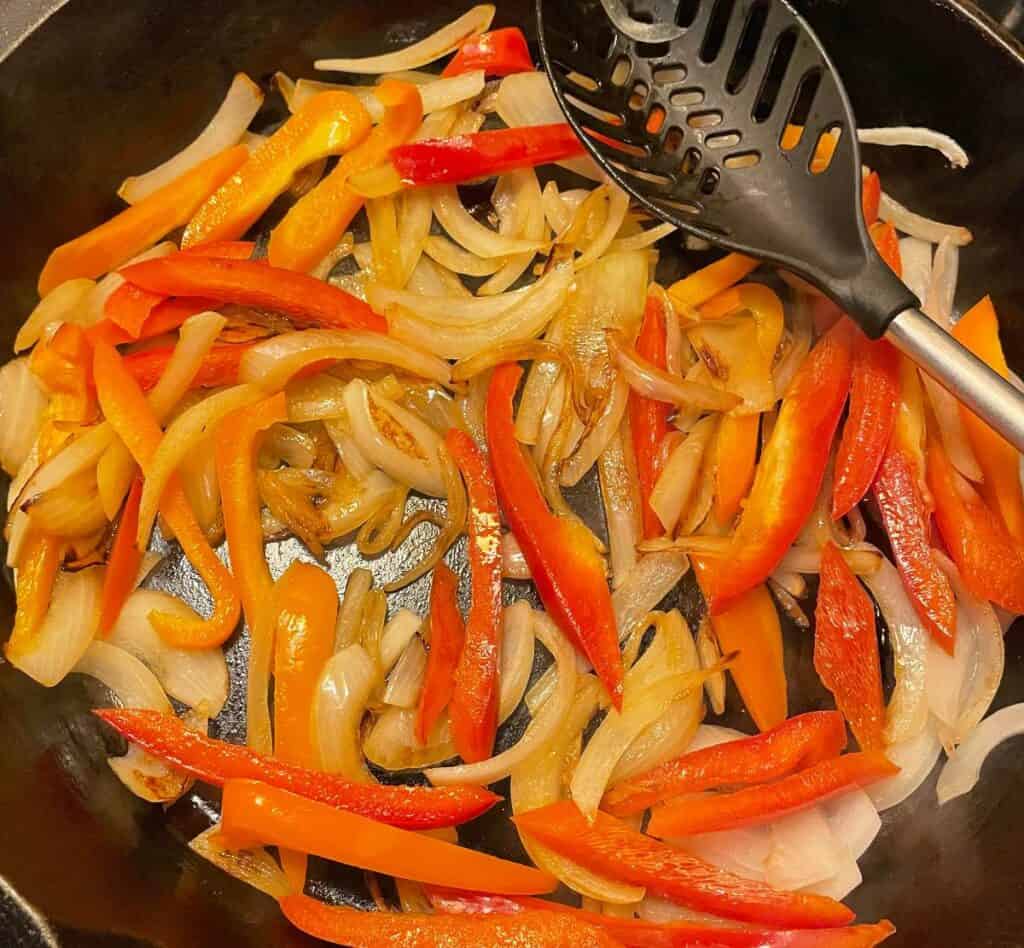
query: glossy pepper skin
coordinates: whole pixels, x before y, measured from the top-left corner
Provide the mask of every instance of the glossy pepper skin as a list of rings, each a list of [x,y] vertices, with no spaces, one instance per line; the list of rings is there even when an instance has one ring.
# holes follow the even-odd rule
[[[658,837],[675,837],[737,828],[765,822],[818,803],[855,786],[863,786],[898,773],[899,769],[878,750],[844,755],[821,761],[803,770],[762,786],[744,788],[736,791],[682,798],[657,808],[652,813],[647,832]]]
[[[515,439],[512,400],[523,371],[517,364],[503,364],[494,371],[486,402],[486,436],[498,495],[504,515],[523,552],[539,594],[551,617],[591,662],[616,708],[621,708],[623,668],[618,634],[603,562],[585,528],[573,521],[555,516],[548,507]]]
[[[764,883],[749,880],[720,869],[638,831],[627,824],[599,810],[593,823],[588,821],[573,802],[565,800],[512,818],[518,829],[562,855],[611,878],[646,887],[648,894],[660,896],[692,909],[736,920],[775,927],[824,928],[845,925],[853,920],[853,913],[841,903],[823,896],[776,890]]]
[[[115,531],[108,559],[101,598],[99,629],[101,636],[107,636],[113,628],[128,597],[134,589],[143,554],[136,544],[136,537],[143,482],[140,476],[135,476]]]
[[[499,640],[501,624],[502,550],[501,523],[494,478],[485,455],[465,432],[452,428],[447,433],[445,443],[466,482],[469,502],[468,525],[469,562],[472,593],[464,644],[456,671],[449,712],[453,738],[460,755],[466,763],[484,760],[492,754],[497,725],[499,691],[498,672]]]
[[[138,337],[134,337],[110,318],[105,317],[86,330],[86,337],[93,343],[101,341],[116,346],[152,338],[176,330],[190,317],[209,310],[216,310],[221,304],[214,300],[200,298],[182,297],[166,298],[160,297],[148,314],[139,331]]]
[[[482,69],[488,77],[502,77],[513,73],[533,71],[534,67],[525,36],[519,28],[509,27],[483,33],[469,38],[459,48],[442,72],[442,76],[448,77]]]
[[[474,818],[491,808],[500,798],[483,788],[473,787],[431,788],[358,783],[341,776],[299,766],[243,746],[216,740],[188,727],[177,717],[156,711],[135,709],[95,709],[94,713],[112,726],[127,739],[173,766],[211,785],[221,786],[228,780],[257,780],[323,804],[363,815],[379,822],[407,829],[427,829],[457,825]]]
[[[646,773],[617,784],[603,799],[602,808],[613,815],[623,817],[640,812],[675,796],[719,788],[767,783],[825,759],[837,756],[846,747],[847,737],[842,714],[832,711],[821,711],[798,715],[761,734],[689,752]]]
[[[204,357],[191,383],[189,388],[214,388],[237,384],[241,359],[254,343],[213,345]],[[123,357],[125,367],[143,391],[148,391],[154,387],[162,376],[174,352],[174,346],[162,346],[132,352]]]
[[[455,683],[455,675],[463,649],[465,638],[465,627],[457,602],[458,579],[442,560],[433,569],[429,612],[430,632],[428,660],[421,693],[417,721],[417,737],[424,744],[445,707],[449,704]]]

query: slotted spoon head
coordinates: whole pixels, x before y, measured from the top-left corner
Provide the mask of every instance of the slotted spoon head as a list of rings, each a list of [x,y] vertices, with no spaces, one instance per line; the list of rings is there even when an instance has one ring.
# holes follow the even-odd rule
[[[872,336],[880,336],[894,315],[918,302],[877,255],[861,214],[861,166],[852,109],[830,59],[804,19],[783,0],[633,0],[627,14],[671,40],[642,42],[616,29],[599,0],[536,0],[542,58],[565,116],[606,173],[654,214],[717,245],[774,262],[796,272],[826,292]],[[612,0],[626,14],[622,0]]]

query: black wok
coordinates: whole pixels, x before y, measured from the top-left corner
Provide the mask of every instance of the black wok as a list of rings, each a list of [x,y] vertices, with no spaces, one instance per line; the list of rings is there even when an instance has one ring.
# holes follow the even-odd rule
[[[367,2],[310,0],[72,1],[40,25],[42,15],[61,5],[53,0],[10,0],[0,7],[0,198],[4,231],[0,254],[0,351],[8,353],[17,327],[36,301],[35,280],[49,250],[118,210],[115,188],[125,176],[157,164],[196,135],[237,69],[265,82],[276,69],[305,76],[318,56],[365,54],[412,40],[464,11],[469,0]],[[289,928],[272,902],[191,855],[183,843],[208,825],[212,793],[192,794],[165,813],[130,796],[104,762],[117,746],[87,710],[107,698],[94,682],[74,675],[47,691],[0,663],[0,940],[6,945],[191,947],[312,943]],[[921,124],[951,133],[975,160],[970,170],[953,174],[933,154],[872,149],[868,157],[893,192],[917,210],[971,227],[977,240],[963,255],[958,306],[991,291],[1000,309],[1011,362],[1024,369],[1024,150],[1024,55],[976,12],[950,0],[804,0],[800,3],[842,73],[861,125]],[[861,863],[865,881],[849,901],[863,920],[890,916],[900,929],[893,946],[1019,946],[1024,944],[1024,765],[1015,746],[995,753],[976,792],[937,809],[931,780],[910,801],[886,814],[883,832]],[[809,636],[791,627],[787,633],[793,711],[816,707],[824,697],[811,679]],[[515,855],[519,847],[505,813],[497,812],[463,830],[463,839],[483,848]],[[314,894],[366,900],[361,878],[314,863]],[[1024,700],[1024,645],[1009,632],[1006,676],[995,706]],[[238,681],[217,728],[228,738],[241,735]],[[531,23],[526,0],[502,0],[497,17],[501,25]],[[0,629],[9,628],[14,605],[8,577],[0,586]],[[336,575],[345,575],[354,559],[342,549],[331,557]],[[422,609],[426,585],[411,586],[405,603]],[[156,580],[173,588],[181,578],[171,562]],[[237,670],[246,644],[240,640],[228,657]],[[280,104],[264,109],[267,123],[280,117]],[[693,599],[684,591],[682,606],[693,616]],[[742,727],[742,710],[732,709],[732,719]]]

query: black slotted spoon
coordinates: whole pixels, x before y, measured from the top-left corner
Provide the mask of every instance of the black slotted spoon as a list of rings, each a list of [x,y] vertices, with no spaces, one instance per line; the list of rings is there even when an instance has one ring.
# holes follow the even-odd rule
[[[535,0],[541,53],[560,108],[593,157],[609,177],[658,217],[718,246],[776,263],[809,281],[829,296],[872,338],[886,337],[1012,443],[1024,452],[1024,396],[917,309],[920,303],[876,253],[861,212],[861,166],[855,121],[846,93],[830,59],[808,24],[785,0],[635,0],[627,11],[620,0],[609,3],[631,36],[614,25],[599,0]],[[825,135],[836,141],[831,161],[811,161]]]

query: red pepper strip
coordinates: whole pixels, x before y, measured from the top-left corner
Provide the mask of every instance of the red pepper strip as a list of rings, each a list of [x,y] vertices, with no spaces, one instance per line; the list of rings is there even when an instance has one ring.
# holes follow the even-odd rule
[[[493,475],[486,458],[470,437],[459,429],[450,428],[446,436],[445,443],[466,482],[469,500],[468,543],[472,597],[466,624],[465,642],[456,672],[449,712],[454,744],[465,762],[484,760],[492,754],[497,726],[498,704],[498,658],[501,615],[502,567],[501,522]]]
[[[724,923],[704,924],[688,922],[657,923],[631,918],[623,918],[574,908],[564,904],[529,896],[508,896],[451,890],[428,886],[425,892],[437,913],[481,915],[512,914],[533,910],[565,913],[602,928],[628,948],[874,948],[896,931],[887,919],[872,925],[859,925],[833,929],[797,930],[779,930],[727,927]]]
[[[190,384],[190,388],[208,388],[237,384],[240,363],[243,356],[255,343],[213,345],[205,356],[197,373]],[[123,357],[126,368],[144,392],[150,390],[161,378],[174,350],[173,345],[129,353]]]
[[[135,476],[119,520],[108,560],[101,598],[99,629],[101,636],[106,637],[112,629],[118,618],[124,603],[134,588],[142,558],[142,552],[136,544],[139,509],[143,484],[141,476]]]
[[[878,221],[881,196],[881,189],[880,178],[877,172],[872,171],[862,180],[862,208],[865,221],[869,227]]]
[[[814,648],[814,667],[824,685],[833,695],[839,710],[847,720],[863,750],[875,750],[884,746],[885,711],[874,607],[870,599],[834,543],[830,541],[822,548],[820,578],[815,617]]]
[[[101,341],[115,346],[149,339],[176,330],[191,316],[210,310],[216,310],[221,304],[214,300],[200,298],[174,297],[160,300],[151,310],[137,337],[132,336],[110,319],[102,319],[86,329],[86,336],[92,344]]]
[[[188,619],[155,612],[150,617],[151,624],[169,644],[185,648],[207,648],[223,643],[234,630],[240,615],[240,599],[234,579],[211,548],[190,507],[178,477],[173,475],[164,492],[160,508],[186,556],[207,586],[213,599],[213,611],[208,619]],[[142,391],[128,370],[115,348],[99,343],[94,350],[94,374],[99,399],[104,415],[145,473],[160,443],[163,433]]]
[[[279,312],[287,316],[300,327],[355,328],[386,332],[386,322],[361,300],[327,283],[307,275],[249,260],[229,260],[186,254],[177,255],[145,261],[125,268],[120,272],[126,280],[147,290],[169,296],[205,297],[223,303],[234,303]]]
[[[624,817],[647,809],[674,796],[725,787],[765,783],[829,758],[838,756],[848,743],[843,715],[833,711],[821,711],[798,715],[761,734],[687,753],[648,772],[618,784],[604,798],[602,807],[615,816]]]
[[[509,27],[480,34],[467,39],[442,71],[442,76],[448,77],[482,69],[488,77],[503,77],[513,73],[534,71],[534,65],[524,34],[519,28]]]
[[[829,458],[833,437],[851,384],[853,327],[840,322],[814,346],[798,371],[782,401],[775,427],[763,452],[748,500],[743,510],[725,562],[729,568],[715,570],[708,578],[709,608],[713,616],[722,613],[744,593],[765,581],[797,536],[813,508]]]
[[[927,479],[935,504],[935,519],[940,533],[968,588],[976,595],[1015,613],[1024,612],[1024,555],[998,516],[967,481],[954,469],[937,437],[929,431],[927,462]]]
[[[94,713],[110,724],[127,739],[176,768],[213,786],[222,786],[226,781],[259,779],[265,783],[326,805],[360,814],[383,823],[408,829],[428,829],[458,825],[475,818],[490,809],[500,798],[486,789],[467,786],[441,788],[357,783],[339,775],[301,767],[244,746],[216,740],[186,725],[176,716],[152,710],[95,709]]]
[[[486,435],[499,498],[506,519],[523,552],[539,594],[550,616],[591,662],[616,708],[621,710],[623,669],[615,618],[603,562],[585,528],[574,521],[552,515],[515,438],[512,400],[523,371],[517,363],[498,366],[489,385],[486,408]]]
[[[631,436],[635,455],[641,496],[643,531],[645,540],[663,536],[665,530],[649,502],[662,466],[662,448],[665,436],[670,432],[669,419],[672,409],[667,403],[645,397],[632,390],[628,404]],[[666,369],[666,325],[664,307],[661,294],[648,293],[643,319],[636,343],[637,352],[660,369]]]
[[[457,603],[458,578],[444,562],[439,562],[433,570],[430,604],[430,636],[428,660],[420,698],[417,722],[417,735],[420,742],[425,743],[442,711],[449,703],[454,688],[456,672],[465,640],[465,628]]]
[[[514,915],[473,916],[360,910],[344,906],[330,905],[304,895],[289,895],[279,902],[287,919],[300,930],[316,938],[350,948],[439,948],[588,948],[615,948],[621,943],[605,930],[577,916],[549,910],[525,911]]]
[[[512,817],[517,828],[558,853],[598,873],[623,882],[646,887],[648,892],[693,909],[727,918],[775,927],[824,928],[845,925],[853,920],[854,913],[834,899],[806,893],[779,891],[763,883],[734,875],[635,830],[626,823],[599,810],[591,824],[572,801],[566,800]]]
[[[349,811],[341,810],[257,781],[232,779],[223,784],[222,830],[235,844],[247,849],[250,843],[274,845],[304,852],[374,872],[459,888],[473,885],[484,891],[529,895],[550,892],[556,887],[555,879],[536,869],[446,842],[427,835],[392,826]],[[395,786],[394,790],[409,793],[413,788]]]
[[[457,184],[480,178],[494,176],[511,170],[525,168],[580,156],[584,153],[584,147],[569,125],[564,122],[547,125],[500,129],[442,139],[423,140],[400,145],[391,152],[391,160],[403,183],[412,186],[422,186],[443,183]]]
[[[878,221],[869,227],[869,232],[879,254],[882,258],[898,276],[902,276],[902,266],[899,248],[899,238],[893,225],[886,222]]]
[[[104,307],[105,318],[124,331],[130,339],[137,340],[140,336],[143,327],[153,310],[165,298],[162,294],[150,292],[126,281],[108,297]]]
[[[817,803],[856,786],[863,786],[898,773],[899,769],[879,751],[866,751],[823,760],[805,769],[763,786],[751,787],[732,792],[687,796],[653,809],[647,832],[656,837],[678,837],[741,827],[765,822]]]

